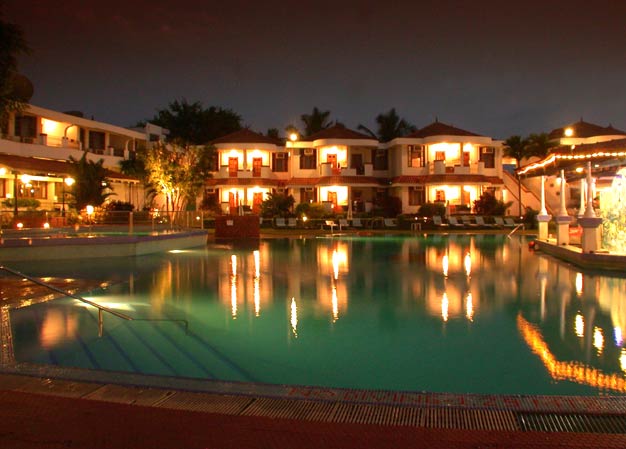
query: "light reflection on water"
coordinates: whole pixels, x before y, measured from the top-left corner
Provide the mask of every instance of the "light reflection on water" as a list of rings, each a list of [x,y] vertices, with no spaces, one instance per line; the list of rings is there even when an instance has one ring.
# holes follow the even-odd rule
[[[113,282],[106,290],[94,292],[89,297],[112,308],[130,310],[135,317],[182,318],[190,321],[189,335],[170,323],[128,323],[106,316],[104,338],[98,338],[93,313],[65,299],[10,312],[16,360],[159,374],[287,384],[292,383],[343,387],[488,393],[552,394],[625,394],[626,358],[622,335],[626,320],[626,278],[584,272],[530,251],[524,240],[493,236],[440,235],[427,237],[319,239],[262,241],[257,248],[245,249],[212,248],[120,261],[116,264],[95,260],[87,267],[67,262],[52,267],[32,265],[17,268],[39,276],[92,277]]]

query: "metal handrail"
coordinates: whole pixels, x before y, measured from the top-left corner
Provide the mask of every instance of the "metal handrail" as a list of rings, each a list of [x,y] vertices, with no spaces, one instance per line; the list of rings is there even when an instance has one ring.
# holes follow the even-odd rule
[[[509,238],[519,229],[524,227],[524,223],[521,223],[517,225],[507,236]]]
[[[161,319],[139,318],[135,318],[89,300],[81,296],[59,288],[18,271],[0,264],[0,270],[5,271],[16,276],[26,279],[36,284],[47,288],[53,291],[78,300],[84,303],[92,306],[98,309],[98,318],[99,336],[102,336],[103,332],[103,318],[102,313],[103,311],[125,320],[130,321],[165,321],[181,323],[184,325],[186,333],[188,330],[188,321],[183,319]]]

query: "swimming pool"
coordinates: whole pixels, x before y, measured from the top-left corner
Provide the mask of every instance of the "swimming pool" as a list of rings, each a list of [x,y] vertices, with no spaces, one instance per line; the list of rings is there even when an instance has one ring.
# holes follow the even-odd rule
[[[524,236],[507,239],[504,235],[434,235],[414,237],[349,237],[263,240],[256,248],[239,249],[217,246],[135,258],[15,264],[14,268],[35,276],[93,278],[110,281],[109,287],[83,296],[135,317],[189,320],[188,330],[172,322],[128,322],[105,315],[104,336],[98,337],[97,312],[72,299],[64,298],[10,311],[13,355],[16,361],[148,374],[278,384],[292,384],[371,389],[468,393],[593,395],[626,393],[626,353],[622,336],[626,318],[626,278],[583,271],[529,250]]]

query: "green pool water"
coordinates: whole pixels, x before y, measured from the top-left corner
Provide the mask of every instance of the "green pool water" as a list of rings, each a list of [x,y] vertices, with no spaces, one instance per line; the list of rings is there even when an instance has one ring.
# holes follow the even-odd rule
[[[414,237],[358,237],[267,240],[252,248],[238,249],[219,246],[127,259],[15,264],[14,268],[39,277],[96,279],[109,282],[107,287],[83,294],[89,299],[138,318],[188,319],[189,329],[167,321],[125,321],[109,315],[104,318],[104,336],[98,336],[97,312],[73,299],[63,298],[9,311],[15,361],[138,373],[237,381],[372,389],[476,393],[595,395],[626,393],[626,352],[622,338],[626,317],[626,279],[617,276],[583,271],[529,250],[525,238],[499,235],[434,235]]]

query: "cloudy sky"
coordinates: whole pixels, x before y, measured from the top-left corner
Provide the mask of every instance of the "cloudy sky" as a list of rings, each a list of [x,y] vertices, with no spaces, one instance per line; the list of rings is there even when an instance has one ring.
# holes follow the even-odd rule
[[[213,1],[207,0],[95,1],[3,0],[3,18],[22,27],[33,53],[20,59],[20,69],[36,85],[32,104],[56,110],[79,110],[102,121],[127,126],[151,116],[176,98],[229,108],[242,115],[244,124],[264,133],[269,126],[281,129],[315,107],[331,111],[331,117],[355,129],[359,122],[374,128],[374,116],[395,106],[400,115],[421,128],[435,119],[496,138],[546,131],[581,119],[626,130],[626,1],[493,0],[357,1]]]

